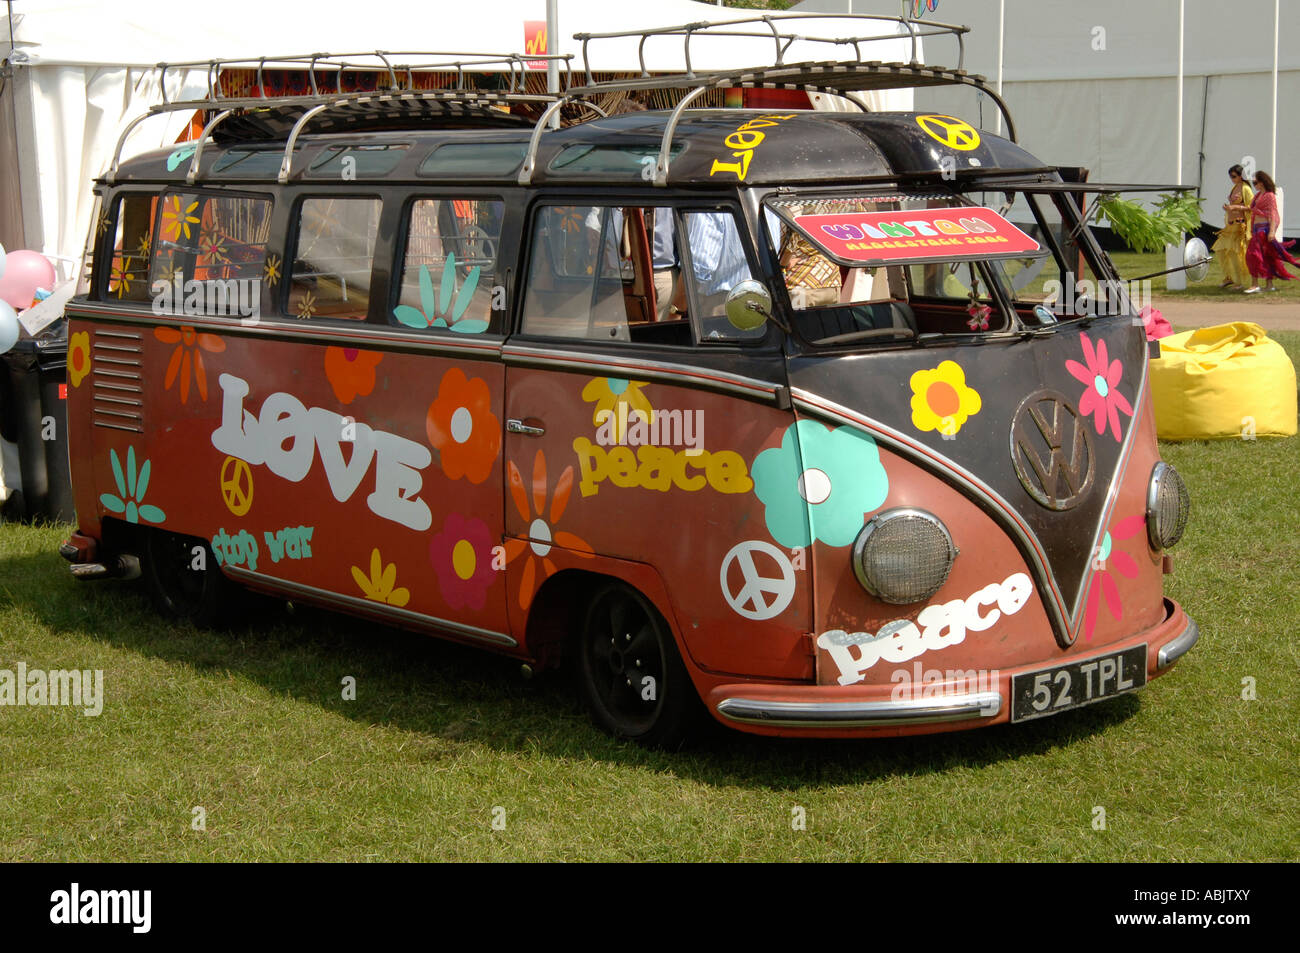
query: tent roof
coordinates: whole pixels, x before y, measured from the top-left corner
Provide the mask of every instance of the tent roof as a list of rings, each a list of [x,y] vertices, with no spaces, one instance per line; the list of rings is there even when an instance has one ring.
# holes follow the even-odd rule
[[[310,5],[269,3],[264,0],[224,0],[218,9],[201,4],[181,5],[169,0],[134,0],[129,4],[111,4],[98,0],[16,0],[13,8],[15,61],[33,65],[93,65],[140,66],[223,58],[395,49],[500,53],[525,51],[525,23],[546,20],[545,0],[475,0],[472,16],[444,3],[412,4],[407,0],[372,0],[359,9],[354,0],[314,0]],[[559,0],[558,53],[582,53],[572,34],[631,31],[651,27],[746,18],[763,11],[724,8],[691,0],[658,0],[652,5],[612,3],[607,0]],[[694,39],[691,60],[700,69],[735,69],[772,61],[773,40],[717,37]],[[592,46],[594,70],[629,70],[637,67],[637,40],[619,39]],[[681,38],[661,37],[645,45],[649,69],[681,69]],[[894,32],[857,21],[836,19],[819,24],[818,35],[863,36]],[[824,44],[801,54],[797,43],[786,59],[831,59]],[[872,59],[906,59],[900,42],[897,51],[872,50]],[[0,11],[0,37],[8,38],[7,16]]]

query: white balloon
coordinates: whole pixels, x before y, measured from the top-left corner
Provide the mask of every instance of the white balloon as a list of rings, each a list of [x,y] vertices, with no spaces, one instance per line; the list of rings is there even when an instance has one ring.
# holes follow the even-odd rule
[[[19,339],[20,327],[16,311],[6,302],[0,300],[0,354],[8,352]]]

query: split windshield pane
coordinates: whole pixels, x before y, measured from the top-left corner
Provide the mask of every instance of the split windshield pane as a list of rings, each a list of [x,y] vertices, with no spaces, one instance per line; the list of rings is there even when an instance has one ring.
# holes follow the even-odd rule
[[[1073,219],[1057,204],[1070,201],[1068,196],[1027,195],[1013,190],[957,193],[939,191],[839,196],[784,196],[766,201],[765,220],[798,332],[815,344],[896,343],[922,335],[998,333],[1053,324],[1072,317],[1065,284],[1091,252],[1064,223]],[[1093,313],[1112,313],[1093,306]]]

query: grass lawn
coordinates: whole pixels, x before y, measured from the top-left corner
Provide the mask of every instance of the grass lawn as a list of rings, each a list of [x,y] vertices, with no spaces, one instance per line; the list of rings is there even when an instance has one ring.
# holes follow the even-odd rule
[[[1188,279],[1186,289],[1182,291],[1168,291],[1166,285],[1166,275],[1151,279],[1151,290],[1153,294],[1177,299],[1182,298],[1198,300],[1241,299],[1250,300],[1257,297],[1277,298],[1300,304],[1300,281],[1275,281],[1278,291],[1272,293],[1262,292],[1257,296],[1244,296],[1241,288],[1223,288],[1219,286],[1225,277],[1217,258],[1212,258],[1207,276],[1203,280],[1195,282]],[[1163,253],[1146,253],[1116,252],[1111,256],[1121,277],[1127,280],[1166,269]],[[1300,269],[1288,266],[1290,272],[1295,275]]]
[[[652,753],[614,742],[592,727],[562,676],[522,681],[515,665],[491,655],[316,612],[277,613],[233,634],[164,625],[134,589],[118,583],[77,584],[55,551],[68,527],[0,525],[0,667],[104,669],[106,702],[99,718],[60,708],[0,708],[0,860],[518,860],[673,859],[1198,861],[1300,859],[1300,756],[1299,537],[1294,519],[1300,444],[1295,440],[1164,445],[1161,452],[1183,472],[1193,496],[1193,518],[1167,588],[1201,624],[1202,642],[1170,672],[1140,693],[1042,721],[919,739],[837,743],[760,739],[717,729],[684,754]],[[1300,364],[1300,333],[1276,334]],[[340,679],[356,677],[356,701],[341,700]],[[806,809],[807,830],[791,829],[795,807]],[[192,830],[194,807],[206,810],[206,830]],[[1096,806],[1106,809],[1107,830],[1091,827]],[[1241,699],[1246,677],[1255,679],[1256,700]]]

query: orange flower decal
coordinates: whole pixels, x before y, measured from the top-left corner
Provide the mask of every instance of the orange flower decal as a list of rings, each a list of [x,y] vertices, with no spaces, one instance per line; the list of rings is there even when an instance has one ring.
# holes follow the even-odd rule
[[[68,375],[73,388],[78,387],[91,368],[91,358],[88,332],[74,332],[70,337],[67,361]]]
[[[324,364],[326,375],[338,400],[344,404],[350,404],[359,396],[369,395],[374,389],[376,381],[376,367],[383,357],[380,353],[333,346],[328,346],[325,351]]]
[[[439,452],[441,468],[451,480],[466,477],[473,484],[482,483],[490,475],[501,446],[501,421],[491,412],[491,390],[482,378],[469,378],[458,368],[453,367],[443,375],[437,396],[428,409],[426,417],[426,431],[431,444]]]
[[[206,402],[208,394],[206,373],[201,351],[212,353],[224,352],[226,348],[224,341],[215,335],[196,332],[192,326],[183,326],[178,329],[165,327],[156,328],[154,332],[156,338],[163,343],[175,345],[167,370],[163,388],[168,391],[179,376],[181,403],[187,403],[190,389],[191,367],[200,398]]]
[[[549,556],[552,547],[558,545],[585,559],[595,555],[592,546],[574,534],[553,529],[563,516],[573,489],[574,473],[572,465],[567,466],[556,482],[550,498],[549,519],[547,519],[548,478],[544,452],[539,449],[535,456],[531,487],[526,487],[522,475],[513,460],[507,462],[510,495],[520,516],[527,525],[528,540],[510,538],[505,541],[506,564],[526,551],[528,555],[520,579],[519,604],[521,609],[527,610],[542,582],[558,570]]]

